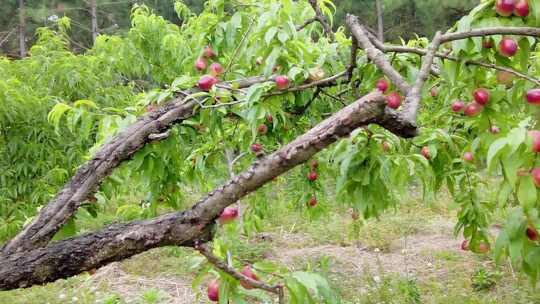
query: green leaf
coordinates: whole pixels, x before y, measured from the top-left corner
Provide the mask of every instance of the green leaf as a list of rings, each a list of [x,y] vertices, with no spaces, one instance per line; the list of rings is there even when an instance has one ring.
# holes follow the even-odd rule
[[[535,206],[537,198],[537,192],[536,187],[531,176],[520,176],[519,181],[518,198],[521,204],[524,208],[526,210],[536,207]]]
[[[264,39],[267,45],[270,45],[274,37],[278,31],[278,28],[276,27],[272,27],[270,28],[269,28],[265,35],[265,37]]]
[[[487,165],[488,171],[492,172],[494,170],[494,166],[498,163],[498,159],[496,157],[501,153],[508,143],[506,138],[500,138],[493,142],[490,146],[488,150],[487,157]]]
[[[330,287],[326,279],[319,275],[314,273],[302,272],[294,272],[289,275],[306,287],[309,291],[313,292],[326,301],[323,303],[328,303],[337,304],[341,302],[333,291]]]
[[[57,130],[59,127],[60,121],[62,117],[67,111],[71,110],[71,106],[68,105],[63,103],[57,103],[49,113],[47,117],[47,119]]]
[[[97,108],[98,108],[96,104],[92,101],[91,100],[87,100],[83,99],[84,100],[78,100],[74,102],[74,107],[82,107],[84,106],[96,109]]]

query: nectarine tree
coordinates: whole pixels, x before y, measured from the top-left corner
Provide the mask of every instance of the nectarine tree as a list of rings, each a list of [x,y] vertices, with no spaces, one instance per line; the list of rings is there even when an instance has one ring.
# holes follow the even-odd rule
[[[196,248],[211,264],[202,275],[213,276],[208,288],[208,299],[223,302],[245,296],[244,289],[257,288],[275,294],[283,304],[285,290],[291,303],[333,302],[334,296],[323,279],[313,274],[291,273],[264,262],[247,266],[227,256],[227,244],[220,239],[220,231],[248,234],[257,221],[264,220],[264,212],[257,211],[268,197],[241,202],[242,208],[229,207],[291,169],[288,186],[298,190],[294,194],[306,212],[317,214],[332,206],[325,199],[323,183],[335,182],[337,203],[350,204],[355,218],[375,218],[388,208],[399,205],[400,196],[411,183],[421,183],[424,199],[432,199],[442,187],[448,189],[458,210],[455,232],[465,238],[461,248],[480,254],[492,254],[496,260],[508,256],[535,281],[540,271],[540,246],[536,232],[540,229],[540,204],[537,146],[540,62],[537,40],[540,36],[540,5],[535,1],[492,0],[484,1],[447,32],[437,32],[432,39],[420,38],[398,46],[381,41],[353,15],[346,16],[346,28],[332,29],[334,4],[329,0],[283,0],[243,1],[251,5],[237,5],[211,0],[200,15],[193,14],[179,1],[175,7],[181,16],[187,16],[181,26],[169,24],[141,5],[133,8],[133,28],[126,37],[103,37],[91,51],[103,58],[121,53],[125,58],[110,61],[122,76],[142,76],[168,84],[141,94],[136,103],[117,109],[87,101],[75,103],[57,102],[47,117],[59,130],[61,125],[95,140],[88,159],[58,193],[2,249],[0,257],[0,290],[26,287],[78,274],[159,246],[176,245]],[[143,184],[150,193],[150,209],[145,220],[111,225],[99,231],[50,242],[81,207],[93,204],[87,200],[97,191],[100,197],[111,196],[119,185],[112,180],[126,180]],[[196,184],[215,188],[191,206],[180,206],[182,187]],[[494,208],[506,208],[509,215],[503,230],[494,239],[487,233]],[[489,175],[496,176],[497,192],[488,197],[480,191]],[[162,201],[184,211],[158,215],[154,209]],[[307,286],[318,286],[319,294],[312,295]],[[80,123],[83,118],[92,121],[91,128]],[[128,60],[142,56],[139,66]]]

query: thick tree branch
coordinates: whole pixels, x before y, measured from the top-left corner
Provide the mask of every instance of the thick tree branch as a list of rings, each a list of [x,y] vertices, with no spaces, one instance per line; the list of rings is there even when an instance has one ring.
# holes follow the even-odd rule
[[[190,209],[182,212],[166,214],[150,220],[131,222],[124,224],[111,225],[100,231],[52,243],[45,247],[26,251],[0,255],[0,289],[5,290],[45,283],[68,277],[90,269],[98,268],[111,262],[121,260],[155,247],[171,245],[193,246],[195,241],[209,239],[211,235],[211,225],[224,208],[267,183],[277,176],[310,159],[313,155],[359,127],[373,123],[377,123],[403,137],[416,136],[416,129],[414,125],[400,123],[399,117],[391,113],[385,113],[385,97],[379,92],[372,92],[339,111],[290,143],[273,153],[256,161],[252,166],[200,200]]]
[[[416,117],[420,103],[422,89],[425,82],[428,79],[435,55],[439,48],[441,43],[441,33],[437,32],[428,48],[427,52],[422,61],[422,64],[418,74],[414,85],[409,92],[406,97],[404,109],[403,109],[401,114],[405,120],[412,121],[416,121]]]
[[[405,80],[392,66],[383,53],[379,49],[374,46],[368,36],[368,34],[359,23],[358,18],[355,16],[348,14],[346,18],[346,21],[353,35],[364,50],[368,58],[384,73],[403,95],[407,95],[411,88],[409,84]]]
[[[83,165],[49,204],[42,208],[30,223],[14,238],[4,245],[1,252],[8,253],[32,249],[46,245],[55,234],[83,203],[90,194],[94,192],[100,183],[111,174],[112,170],[117,167],[123,162],[129,160],[134,154],[145,146],[148,142],[161,139],[155,134],[164,134],[173,126],[194,115],[194,111],[200,102],[194,98],[185,95],[195,91],[190,91],[174,99],[157,110],[146,114],[141,117],[134,123],[123,130],[111,140],[102,146],[92,159]],[[267,81],[266,77],[254,77],[222,84],[230,87],[234,82],[239,88],[244,88],[254,84]]]

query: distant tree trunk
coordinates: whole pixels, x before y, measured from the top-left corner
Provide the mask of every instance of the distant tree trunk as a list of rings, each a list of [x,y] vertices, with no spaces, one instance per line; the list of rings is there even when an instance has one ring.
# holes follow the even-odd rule
[[[26,57],[27,53],[26,46],[26,35],[25,37],[26,27],[25,17],[24,6],[24,0],[20,0],[18,1],[19,5],[19,54],[21,58],[22,58]]]
[[[382,1],[380,0],[376,0],[377,15],[378,25],[378,39],[382,42],[384,42],[384,31],[383,14],[383,10]]]
[[[92,42],[95,43],[98,34],[97,17],[97,5],[96,0],[90,0],[89,3],[90,7],[91,23]]]
[[[414,21],[416,17],[416,5],[415,0],[409,0],[409,4],[410,16]]]

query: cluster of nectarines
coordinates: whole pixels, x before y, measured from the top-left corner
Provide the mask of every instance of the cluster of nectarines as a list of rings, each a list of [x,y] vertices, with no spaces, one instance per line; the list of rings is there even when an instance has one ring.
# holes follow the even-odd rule
[[[209,74],[202,75],[198,82],[198,88],[204,91],[210,91],[214,85],[219,82],[218,76],[224,72],[223,68],[219,62],[213,62],[209,67]],[[206,71],[208,66],[207,59],[212,59],[217,55],[214,51],[210,46],[206,46],[203,51],[203,56],[196,59],[194,65],[195,69],[201,72]],[[289,86],[289,80],[287,76],[279,75],[274,78],[275,85],[278,90],[286,90]],[[262,58],[257,58],[257,64],[262,64]],[[274,69],[275,72],[278,69]]]
[[[394,109],[398,109],[401,105],[401,99],[402,99],[400,94],[394,91],[393,92],[389,92],[386,96],[387,106],[390,108]],[[388,90],[389,86],[388,82],[384,79],[380,79],[376,82],[376,86],[377,90],[378,90],[384,94]]]
[[[525,17],[529,15],[529,5],[528,0],[496,0],[495,7],[496,12],[501,16],[507,17],[513,14],[520,17]]]
[[[219,288],[220,286],[218,281],[217,280],[214,280],[210,281],[207,287],[207,295],[209,300],[214,302],[218,302],[219,300]],[[259,281],[259,279],[253,271],[252,267],[248,265],[246,265],[241,271],[240,273],[244,276],[255,281]],[[250,290],[248,289],[253,289],[253,286],[246,281],[242,280],[240,280],[240,285],[245,289]]]
[[[312,160],[309,165],[310,169],[309,174],[308,172],[307,179],[311,182],[313,182],[317,180],[318,176],[316,170],[318,166],[318,162],[316,160]],[[314,207],[316,206],[318,202],[316,197],[314,195],[313,198],[312,196],[308,202],[308,204],[310,207]]]
[[[220,63],[215,62],[210,65],[209,70],[209,74],[205,74],[199,79],[198,84],[199,89],[205,91],[209,91],[215,84],[219,82],[218,76],[223,73],[223,69]],[[207,70],[207,59],[212,59],[217,55],[210,46],[206,46],[203,51],[203,57],[199,57],[195,62],[195,68],[199,71],[203,71]]]

